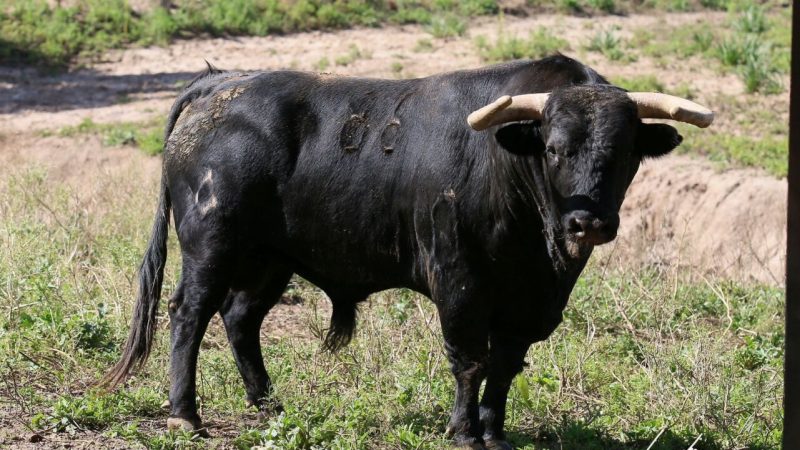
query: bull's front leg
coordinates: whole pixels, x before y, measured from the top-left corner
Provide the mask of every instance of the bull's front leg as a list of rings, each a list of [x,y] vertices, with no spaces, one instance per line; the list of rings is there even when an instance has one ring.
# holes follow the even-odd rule
[[[480,418],[483,428],[483,438],[488,450],[509,450],[513,447],[505,441],[504,425],[508,393],[513,379],[524,368],[524,358],[529,347],[529,343],[492,334],[489,364],[487,371],[487,380],[480,406]]]
[[[440,303],[439,311],[446,351],[456,383],[455,402],[446,433],[451,436],[457,448],[484,450],[478,403],[479,389],[485,376],[488,357],[488,332],[485,325],[485,321],[480,319],[486,314],[479,307],[463,299]]]

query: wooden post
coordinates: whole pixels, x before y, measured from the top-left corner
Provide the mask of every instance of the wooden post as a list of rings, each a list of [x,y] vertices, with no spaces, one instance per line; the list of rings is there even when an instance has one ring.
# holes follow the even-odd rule
[[[790,99],[789,140],[788,205],[786,283],[786,320],[784,390],[784,417],[783,450],[800,449],[800,57],[800,0],[793,0],[793,6]]]

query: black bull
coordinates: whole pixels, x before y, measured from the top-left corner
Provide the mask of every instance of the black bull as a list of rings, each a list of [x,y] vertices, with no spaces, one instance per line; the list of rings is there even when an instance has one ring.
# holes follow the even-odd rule
[[[447,354],[456,380],[456,398],[448,429],[457,444],[478,448],[507,448],[503,429],[507,394],[513,377],[522,370],[529,345],[547,338],[562,320],[562,311],[593,246],[615,238],[621,201],[643,158],[665,154],[681,142],[679,134],[670,125],[642,123],[626,93],[580,63],[560,55],[537,61],[525,61],[410,80],[353,79],[288,71],[240,73],[210,69],[196,78],[177,100],[169,116],[159,205],[150,243],[140,270],[139,295],[122,359],[104,379],[114,386],[145,361],[151,349],[165,260],[170,207],[182,253],[182,276],[168,307],[171,329],[170,427],[201,428],[195,400],[196,362],[201,340],[211,316],[220,312],[250,403],[264,410],[277,406],[260,351],[259,327],[295,272],[314,283],[328,295],[334,307],[325,346],[334,351],[349,341],[355,328],[357,305],[372,293],[391,288],[410,288],[431,298],[438,309]],[[551,92],[542,120],[519,122],[483,133],[468,128],[466,116],[503,94]],[[485,379],[485,391],[479,401],[479,387]]]

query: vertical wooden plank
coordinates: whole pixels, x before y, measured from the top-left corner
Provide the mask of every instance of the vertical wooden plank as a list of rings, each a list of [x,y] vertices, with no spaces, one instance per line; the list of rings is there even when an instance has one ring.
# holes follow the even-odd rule
[[[790,90],[788,205],[786,288],[786,328],[784,396],[784,419],[783,450],[800,449],[800,57],[800,0],[793,0],[791,81]]]

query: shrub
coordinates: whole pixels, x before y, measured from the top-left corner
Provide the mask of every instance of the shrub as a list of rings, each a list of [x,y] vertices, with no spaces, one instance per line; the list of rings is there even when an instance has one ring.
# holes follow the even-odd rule
[[[511,36],[507,36],[501,30],[495,43],[491,44],[482,36],[475,41],[482,59],[488,62],[495,62],[525,58],[535,59],[550,55],[560,51],[570,50],[568,42],[555,36],[546,27],[541,27],[531,33],[527,39]]]

